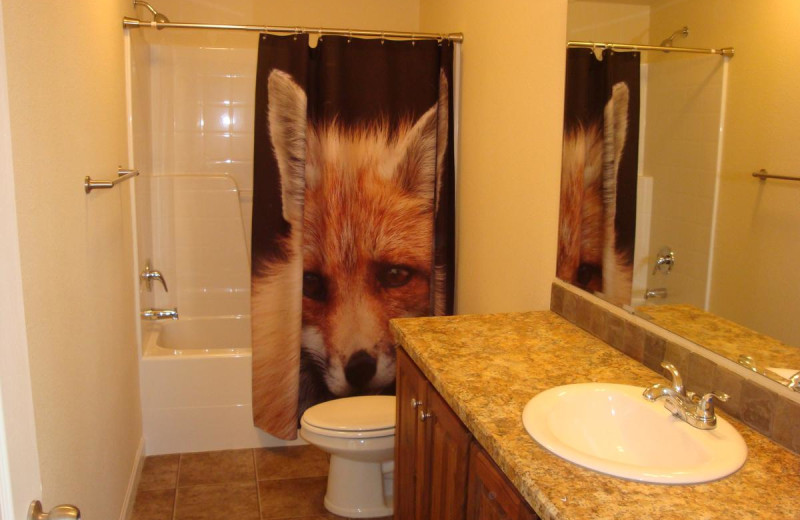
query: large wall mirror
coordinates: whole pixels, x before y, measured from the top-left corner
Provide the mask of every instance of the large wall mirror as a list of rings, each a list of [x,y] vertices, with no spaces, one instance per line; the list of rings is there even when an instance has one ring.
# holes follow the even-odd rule
[[[627,104],[638,98],[638,106],[629,112],[639,123],[628,122],[626,142],[635,163],[635,188],[624,198],[621,186],[618,199],[635,200],[635,209],[622,212],[635,214],[635,241],[619,240],[620,229],[626,226],[618,211],[614,218],[616,242],[606,233],[603,245],[613,251],[595,251],[604,272],[623,255],[628,269],[621,281],[590,281],[598,266],[577,262],[565,279],[625,307],[690,340],[785,384],[800,366],[800,181],[777,179],[760,180],[751,174],[762,170],[778,176],[800,177],[800,48],[797,37],[800,26],[800,3],[795,0],[709,0],[702,2],[687,0],[570,0],[567,40],[704,48],[734,47],[735,56],[640,50],[638,88],[624,99]],[[608,118],[617,91],[609,87],[604,110]],[[601,54],[599,48],[579,50],[595,54],[594,60],[611,62],[609,53]],[[583,218],[592,211],[582,202]],[[562,228],[565,209],[562,189]],[[618,120],[604,126],[618,128]],[[570,233],[561,228],[560,239]],[[567,75],[568,96],[572,79]]]

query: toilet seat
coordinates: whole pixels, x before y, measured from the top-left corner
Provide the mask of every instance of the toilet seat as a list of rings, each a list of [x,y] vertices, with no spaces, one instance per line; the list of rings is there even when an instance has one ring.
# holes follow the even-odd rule
[[[392,436],[395,432],[396,410],[396,398],[392,396],[358,396],[332,400],[310,407],[302,416],[301,425],[304,430],[321,435],[344,438],[374,438]]]

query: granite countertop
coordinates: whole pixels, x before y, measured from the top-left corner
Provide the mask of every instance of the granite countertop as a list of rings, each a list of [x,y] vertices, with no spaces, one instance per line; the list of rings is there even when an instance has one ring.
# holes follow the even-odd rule
[[[531,438],[523,428],[521,417],[525,404],[539,392],[558,385],[587,382],[607,382],[649,386],[661,379],[652,371],[552,312],[542,312],[401,319],[392,321],[393,330],[400,343],[438,391],[542,519],[709,519],[800,519],[800,457],[722,413],[743,436],[749,451],[746,463],[738,472],[719,481],[695,485],[664,485],[639,483],[604,475],[572,464],[547,451]]]
[[[736,362],[740,355],[751,355],[760,367],[770,367],[800,370],[800,348],[788,345],[776,339],[687,304],[642,305],[636,310],[645,313],[652,322],[668,330]]]

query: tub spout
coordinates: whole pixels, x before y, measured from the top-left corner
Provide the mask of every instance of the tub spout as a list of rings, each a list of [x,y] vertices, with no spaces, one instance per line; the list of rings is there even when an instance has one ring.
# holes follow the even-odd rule
[[[177,308],[171,309],[149,309],[141,312],[142,319],[151,320],[158,320],[171,319],[176,320],[179,318],[179,314]]]

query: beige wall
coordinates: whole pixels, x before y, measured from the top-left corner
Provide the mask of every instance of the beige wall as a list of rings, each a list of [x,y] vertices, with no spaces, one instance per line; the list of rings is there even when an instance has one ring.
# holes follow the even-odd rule
[[[650,6],[646,4],[641,4],[626,2],[611,2],[596,0],[570,0],[568,11],[568,39],[578,41],[615,42],[626,43],[653,44],[650,40]],[[646,61],[647,53],[642,53],[642,61]]]
[[[457,224],[458,239],[457,262],[457,312],[462,313],[497,312],[548,308],[550,286],[555,273],[556,239],[560,175],[564,69],[567,6],[565,0],[551,1],[509,0],[501,2],[488,2],[477,0],[421,0],[420,17],[422,31],[464,33],[463,54]]]
[[[184,22],[248,24],[279,26],[333,27],[396,30],[416,30],[419,22],[419,0],[249,0],[235,0],[223,2],[209,2],[205,0],[159,0],[155,6],[174,22]],[[150,17],[146,10],[139,8],[138,15],[148,21]]]
[[[14,175],[27,334],[45,509],[62,502],[78,503],[87,519],[118,519],[141,436],[135,339],[128,186],[84,195],[83,177],[112,178],[118,165],[126,164],[125,97],[121,17],[129,12],[128,1],[33,2],[24,0],[3,0],[3,12],[7,63]]]
[[[800,28],[800,3],[793,0],[708,0],[698,9],[697,2],[669,2],[665,8],[653,8],[653,33],[667,33],[680,25],[688,25],[692,31],[686,45],[702,47],[735,46],[736,54],[729,66],[727,113],[724,132],[717,234],[713,269],[711,311],[800,347],[800,331],[795,316],[800,306],[800,269],[796,266],[800,253],[800,182],[767,181],[763,184],[751,177],[751,172],[764,168],[775,174],[800,176],[800,161],[797,154],[797,123],[800,118],[800,98],[797,93],[800,82],[800,48],[797,44],[797,33]]]

